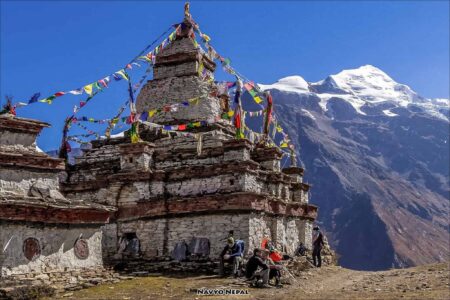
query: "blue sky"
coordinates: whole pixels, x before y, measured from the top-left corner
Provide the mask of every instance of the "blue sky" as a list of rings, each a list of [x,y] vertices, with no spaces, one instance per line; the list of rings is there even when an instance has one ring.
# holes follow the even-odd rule
[[[449,1],[413,1],[369,2],[345,1],[235,2],[203,2],[191,1],[191,12],[203,31],[211,36],[213,45],[224,56],[230,58],[235,68],[256,82],[271,83],[282,77],[299,74],[308,81],[317,81],[342,70],[369,64],[377,66],[399,82],[406,84],[425,97],[449,97]],[[74,89],[99,79],[119,69],[172,24],[183,20],[183,2],[125,1],[1,1],[0,94],[3,100],[5,94],[13,95],[15,101],[26,100],[37,91],[47,97],[57,91]],[[58,148],[63,121],[82,98],[68,95],[58,99],[51,105],[39,103],[18,110],[19,116],[37,118],[51,123],[53,128],[47,129],[39,139],[39,146],[45,150]],[[109,118],[127,98],[125,82],[119,82],[91,102],[80,114],[102,118]],[[226,75],[218,75],[222,80]]]

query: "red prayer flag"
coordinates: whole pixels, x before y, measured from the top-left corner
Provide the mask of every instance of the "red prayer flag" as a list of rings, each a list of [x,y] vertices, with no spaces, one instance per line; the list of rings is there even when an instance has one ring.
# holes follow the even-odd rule
[[[183,125],[178,125],[178,130],[182,131],[186,130],[186,126],[187,128],[186,124],[181,124]]]
[[[53,95],[56,97],[57,97],[61,96],[65,94],[65,92],[58,92]]]

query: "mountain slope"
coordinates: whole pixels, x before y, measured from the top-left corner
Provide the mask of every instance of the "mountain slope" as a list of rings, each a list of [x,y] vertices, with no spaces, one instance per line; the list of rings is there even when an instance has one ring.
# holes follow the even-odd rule
[[[296,145],[301,164],[306,168],[306,180],[312,183],[311,201],[320,206],[319,219],[329,236],[330,241],[341,256],[340,262],[344,266],[357,269],[377,270],[397,266],[409,266],[446,260],[449,256],[448,249],[449,233],[448,228],[449,190],[449,105],[446,99],[425,99],[406,85],[397,83],[381,70],[372,66],[364,66],[357,69],[343,71],[316,83],[308,83],[299,76],[286,77],[271,85],[259,85],[264,89],[270,89],[274,98],[276,113]]]

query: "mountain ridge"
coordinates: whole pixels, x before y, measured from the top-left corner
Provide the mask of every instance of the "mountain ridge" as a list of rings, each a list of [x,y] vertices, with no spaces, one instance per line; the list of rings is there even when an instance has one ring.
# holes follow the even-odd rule
[[[288,132],[292,141],[296,146],[300,164],[306,169],[305,179],[312,184],[311,201],[319,206],[319,220],[330,237],[330,242],[340,255],[342,266],[356,269],[377,270],[442,261],[449,258],[448,247],[449,234],[447,221],[449,192],[449,134],[448,99],[436,100],[423,97],[407,86],[396,82],[384,72],[372,66],[364,66],[357,69],[343,71],[316,83],[307,83],[308,90],[300,76],[288,76],[271,85],[259,85],[262,89],[271,91],[274,99],[276,113],[280,116],[279,121]]]
[[[414,91],[407,85],[398,83],[380,69],[371,65],[365,65],[355,69],[344,70],[336,74],[327,76],[325,79],[317,82],[307,82],[303,77],[296,75],[281,78],[278,82],[271,84],[258,84],[261,89],[266,90],[275,89],[286,92],[304,94],[314,94],[321,98],[320,105],[325,111],[328,110],[327,105],[328,100],[338,95],[353,106],[358,113],[363,114],[367,113],[361,108],[365,105],[377,105],[385,103],[391,103],[398,107],[406,107],[409,105],[414,105],[418,106],[425,112],[449,121],[448,113],[450,105],[449,99],[441,98],[424,98]],[[388,116],[396,115],[388,109],[383,113]]]

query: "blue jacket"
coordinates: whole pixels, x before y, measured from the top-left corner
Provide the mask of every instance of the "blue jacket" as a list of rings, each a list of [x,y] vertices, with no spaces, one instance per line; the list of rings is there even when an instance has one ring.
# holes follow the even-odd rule
[[[240,240],[236,240],[233,246],[231,247],[228,245],[227,244],[222,252],[221,256],[225,255],[227,252],[227,251],[231,250],[231,257],[242,256],[243,256],[244,248],[244,241]]]

